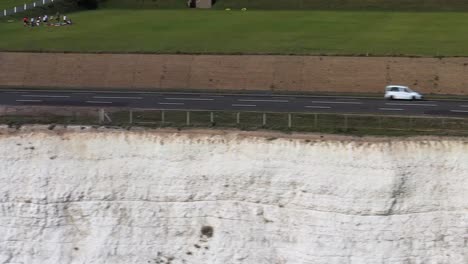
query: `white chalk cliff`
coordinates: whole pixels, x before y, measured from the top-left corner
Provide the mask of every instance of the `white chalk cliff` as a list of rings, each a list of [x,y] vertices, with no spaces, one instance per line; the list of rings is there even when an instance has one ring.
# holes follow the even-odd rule
[[[234,132],[221,134],[195,132],[133,131],[78,129],[64,129],[51,131],[44,129],[13,131],[3,127],[0,131],[0,263],[88,263],[131,264],[135,263],[210,264],[245,263],[249,264],[392,263],[435,263],[468,264],[468,140],[464,139],[322,139],[318,136],[276,138],[246,135]]]

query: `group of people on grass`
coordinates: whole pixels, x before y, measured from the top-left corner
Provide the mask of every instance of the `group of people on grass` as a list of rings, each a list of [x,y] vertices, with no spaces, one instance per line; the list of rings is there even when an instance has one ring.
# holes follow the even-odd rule
[[[23,23],[25,27],[29,27],[27,26],[34,27],[39,26],[43,24],[49,26],[58,26],[71,25],[73,24],[72,20],[65,15],[61,16],[58,12],[55,16],[50,16],[50,17],[47,15],[35,17],[24,17],[23,19]]]

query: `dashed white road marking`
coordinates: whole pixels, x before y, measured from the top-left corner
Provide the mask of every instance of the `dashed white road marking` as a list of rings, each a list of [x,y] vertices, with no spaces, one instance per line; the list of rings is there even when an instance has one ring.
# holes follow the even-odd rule
[[[162,102],[157,104],[161,105],[184,105],[184,103],[168,103],[167,103]]]
[[[96,93],[84,92],[77,93],[79,92],[75,93],[73,93],[71,94],[78,95],[91,95]]]
[[[458,107],[468,108],[468,105],[461,105]]]
[[[468,113],[468,110],[450,110],[451,112],[460,113]]]
[[[286,103],[290,101],[288,100],[277,100],[261,99],[238,99],[238,101],[245,102],[275,102]]]
[[[332,101],[312,101],[312,103],[316,103],[329,104],[362,104],[362,102],[348,102]]]
[[[256,107],[256,105],[246,104],[232,104],[232,106],[237,107]]]
[[[16,102],[42,102],[42,100],[16,100]]]
[[[110,104],[113,102],[105,101],[86,101],[86,103],[97,104]]]
[[[414,103],[416,104],[406,103],[386,103],[386,105],[404,106],[424,106],[435,107],[438,105],[434,104],[418,104]]]
[[[93,96],[93,98],[98,99],[135,99],[140,100],[144,98],[142,97],[121,97],[105,96]]]
[[[212,98],[163,98],[166,100],[180,100],[197,101],[211,101],[215,99]]]
[[[26,97],[30,97],[47,98],[68,98],[71,96],[63,95],[22,95],[21,96]]]
[[[306,106],[304,107],[309,108],[324,109],[329,109],[332,107],[328,106]]]
[[[402,111],[405,109],[399,108],[379,108],[379,110],[388,111]]]
[[[28,92],[23,92],[17,91],[19,92],[4,92],[2,93],[11,94],[23,94]]]

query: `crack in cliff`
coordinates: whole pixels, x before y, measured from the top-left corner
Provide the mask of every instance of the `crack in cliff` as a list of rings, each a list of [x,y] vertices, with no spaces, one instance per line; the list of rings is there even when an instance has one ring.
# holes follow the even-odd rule
[[[383,215],[387,215],[387,216],[391,215],[395,215],[395,209],[398,204],[401,197],[406,191],[406,181],[407,175],[408,173],[403,171],[397,178],[396,176],[396,182],[394,187],[392,193],[391,197],[392,201],[389,207]]]
[[[316,212],[327,213],[331,213],[350,216],[363,216],[363,217],[399,215],[409,215],[433,213],[443,213],[464,212],[463,209],[430,210],[404,213],[398,213],[395,208],[405,187],[405,180],[399,180],[397,185],[398,187],[392,194],[392,202],[388,208],[384,212],[366,213],[353,213],[351,212],[345,213],[341,211],[326,210],[322,210],[315,208],[301,208],[295,207],[281,206],[278,204],[274,204],[255,202],[236,200],[204,200],[182,201],[165,201],[143,200],[90,200],[68,201],[62,201],[39,203],[29,202],[20,204],[31,204],[39,206],[56,205],[62,205],[69,206],[70,204],[89,203],[146,203],[169,204],[179,204],[202,203],[211,203],[226,202],[246,204],[261,206],[267,206],[276,207],[283,210],[292,210]],[[15,202],[8,202],[0,201],[0,204],[13,203]]]

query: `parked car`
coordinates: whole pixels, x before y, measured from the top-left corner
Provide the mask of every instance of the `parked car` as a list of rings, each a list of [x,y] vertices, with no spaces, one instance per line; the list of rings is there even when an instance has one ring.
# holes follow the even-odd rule
[[[422,100],[423,96],[419,93],[412,90],[408,87],[407,86],[395,85],[387,85],[385,89],[385,98],[388,99],[392,100],[396,99],[403,100]]]

